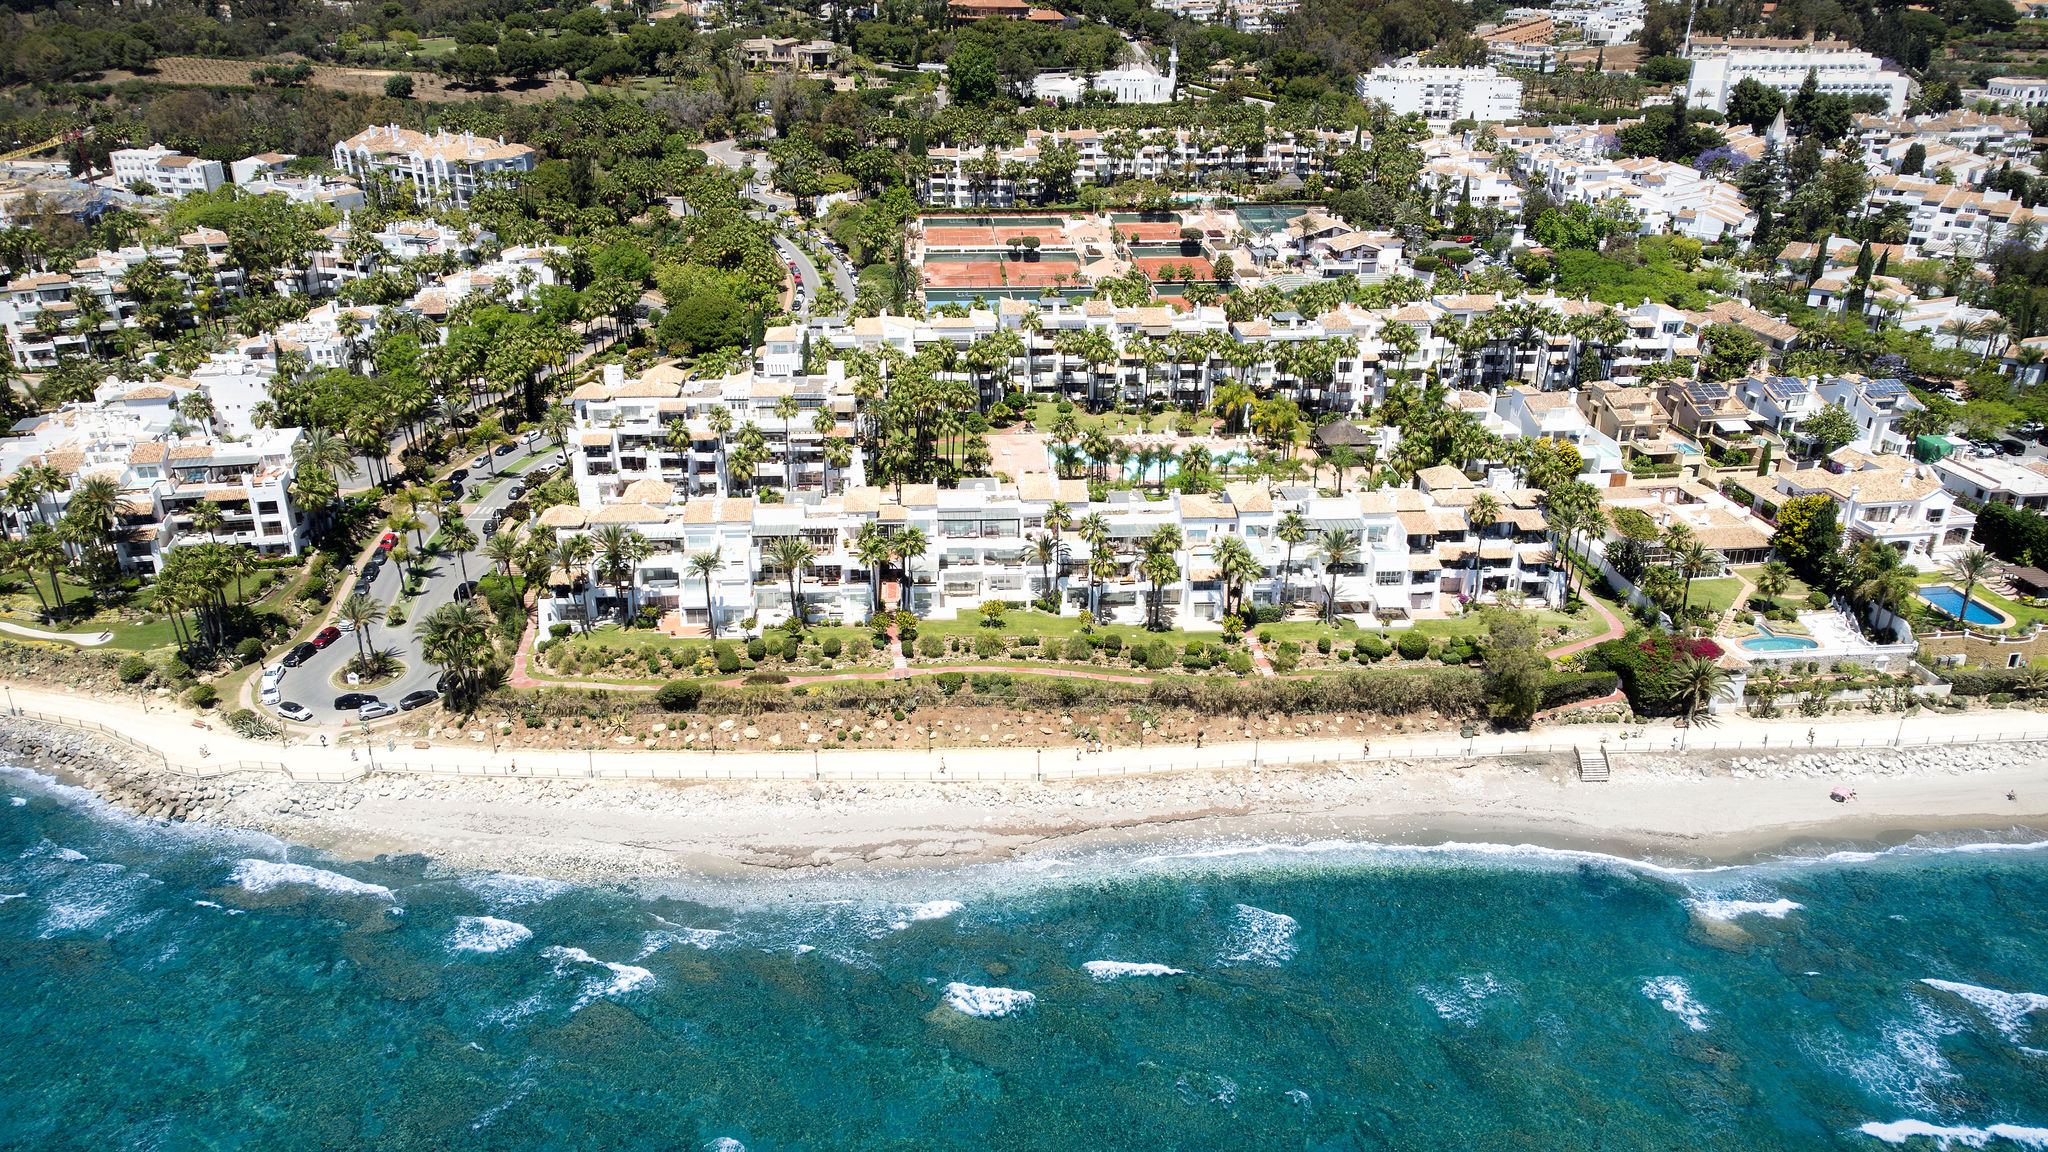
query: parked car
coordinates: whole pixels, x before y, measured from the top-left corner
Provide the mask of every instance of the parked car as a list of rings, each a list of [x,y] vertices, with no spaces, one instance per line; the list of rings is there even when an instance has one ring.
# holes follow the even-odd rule
[[[526,491],[526,487],[523,482],[515,481],[510,488],[508,498],[515,500],[523,496]]]
[[[287,670],[286,666],[280,663],[266,666],[261,675],[261,682],[266,687],[272,686],[281,681]]]
[[[301,703],[286,701],[277,704],[275,708],[276,713],[283,719],[302,722],[307,722],[313,720],[313,713]]]
[[[353,594],[368,596],[371,591],[371,582],[368,578],[358,579],[353,589]]]
[[[439,693],[433,690],[423,689],[406,694],[399,702],[399,708],[404,711],[410,711],[430,704],[438,699]]]
[[[465,601],[473,598],[478,584],[474,581],[464,581],[456,586],[453,592],[453,599],[457,601]]]
[[[470,467],[479,469],[486,468],[490,463],[491,458],[489,453],[484,453],[472,460]]]
[[[523,438],[523,442],[528,445],[534,445],[539,443],[543,437],[543,433],[539,429],[527,432]]]
[[[331,645],[340,638],[342,634],[340,628],[330,626],[320,630],[312,639],[311,643],[317,648],[323,649]]]
[[[358,718],[365,721],[378,719],[396,714],[399,710],[394,704],[378,701],[374,701],[361,705],[358,709]]]
[[[320,650],[317,646],[309,642],[301,642],[293,647],[281,660],[282,667],[295,667],[300,665]]]
[[[464,496],[466,492],[466,488],[464,484],[460,482],[451,482],[447,485],[449,496],[453,499],[459,499]]]
[[[378,698],[375,694],[353,692],[343,694],[336,697],[333,705],[336,710],[343,711],[357,709],[366,704],[378,702]]]
[[[354,621],[347,619],[342,619],[337,621],[335,627],[339,629],[343,634],[349,634],[356,631],[356,625]]]
[[[397,542],[398,536],[392,532],[387,532],[381,537],[377,547],[380,552],[388,552]]]
[[[281,687],[275,683],[265,683],[259,691],[259,704],[267,706],[276,704],[281,701]]]
[[[452,482],[459,482],[467,479],[470,474],[468,469],[464,468],[458,468],[449,474],[447,479]]]
[[[497,446],[494,453],[499,456],[504,456],[512,454],[516,448],[516,444],[512,443],[505,443]]]

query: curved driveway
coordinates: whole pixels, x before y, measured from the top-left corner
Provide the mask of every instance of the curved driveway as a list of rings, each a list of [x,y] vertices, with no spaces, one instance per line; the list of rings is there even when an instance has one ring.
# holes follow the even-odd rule
[[[452,602],[466,563],[468,578],[474,581],[490,569],[489,563],[475,550],[460,562],[451,554],[435,554],[427,571],[424,591],[410,603],[405,623],[395,627],[371,626],[368,645],[378,648],[397,648],[406,670],[397,682],[368,691],[393,704],[410,692],[434,688],[442,672],[420,655],[415,630],[417,623],[437,608]],[[335,697],[356,690],[335,682],[359,647],[354,633],[344,633],[335,643],[313,655],[305,664],[287,670],[281,682],[281,699],[302,704],[314,713],[314,721],[287,725],[296,730],[343,727],[359,723],[353,708],[344,712],[333,707]],[[534,457],[550,455],[557,449],[544,438],[529,452],[523,444],[508,456],[496,458],[502,479],[491,481],[488,467],[481,472],[488,493],[475,505],[464,504],[464,520],[481,541],[489,514],[508,505],[513,478],[502,478],[503,469]],[[372,584],[368,595],[388,607],[398,600],[403,579],[398,565],[386,564]],[[429,539],[439,526],[431,515],[423,515],[429,526],[422,529],[421,539]],[[478,481],[477,470],[473,469],[465,485]]]

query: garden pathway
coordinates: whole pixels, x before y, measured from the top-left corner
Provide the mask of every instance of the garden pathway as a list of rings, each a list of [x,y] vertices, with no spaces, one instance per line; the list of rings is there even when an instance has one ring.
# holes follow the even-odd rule
[[[1601,634],[1562,645],[1548,651],[1547,655],[1554,659],[1562,658],[1624,634],[1625,628],[1619,620],[1600,599],[1585,593],[1582,598],[1591,605],[1608,627]]]

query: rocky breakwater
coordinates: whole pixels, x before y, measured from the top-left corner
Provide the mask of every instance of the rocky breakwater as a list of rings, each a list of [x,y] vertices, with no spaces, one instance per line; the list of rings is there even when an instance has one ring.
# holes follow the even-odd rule
[[[111,804],[141,817],[171,821],[220,822],[233,798],[255,787],[255,783],[224,778],[202,779],[170,773],[129,750],[87,734],[16,719],[0,723],[0,761],[55,777],[63,782],[88,788]]]

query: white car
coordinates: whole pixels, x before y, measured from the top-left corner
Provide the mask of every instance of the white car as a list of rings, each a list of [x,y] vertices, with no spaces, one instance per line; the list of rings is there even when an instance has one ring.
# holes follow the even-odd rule
[[[490,464],[491,458],[489,453],[484,453],[475,458],[469,466],[473,469],[480,469],[485,468]]]
[[[277,685],[283,678],[287,670],[286,666],[280,663],[266,666],[262,673],[261,682],[263,688],[268,689]]]
[[[400,710],[392,703],[374,701],[359,706],[358,713],[359,719],[363,721],[373,720],[396,714]]]
[[[276,705],[275,710],[280,717],[289,720],[303,722],[310,722],[313,718],[313,713],[303,705],[295,702],[281,702]]]
[[[264,684],[259,692],[259,703],[265,706],[275,705],[281,702],[281,686],[273,682]]]

